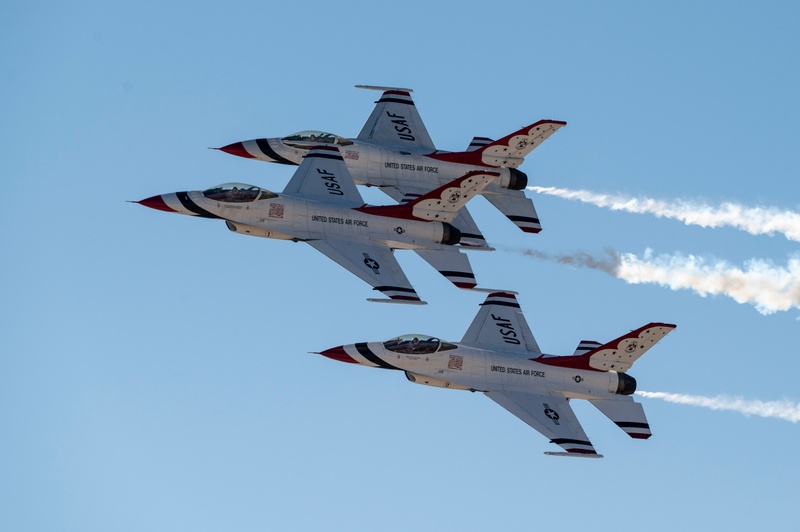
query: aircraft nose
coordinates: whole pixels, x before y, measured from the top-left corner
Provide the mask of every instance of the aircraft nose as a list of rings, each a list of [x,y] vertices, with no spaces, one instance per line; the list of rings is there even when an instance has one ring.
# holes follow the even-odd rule
[[[169,206],[165,201],[162,195],[157,195],[135,202],[150,208],[167,212],[178,212]]]
[[[220,148],[218,148],[219,150],[229,154],[245,158],[256,158],[248,152],[245,148],[243,142],[236,142]]]
[[[358,364],[359,362],[352,358],[345,350],[344,346],[336,346],[338,347],[331,348],[318,353],[319,354],[328,358],[342,362]]]

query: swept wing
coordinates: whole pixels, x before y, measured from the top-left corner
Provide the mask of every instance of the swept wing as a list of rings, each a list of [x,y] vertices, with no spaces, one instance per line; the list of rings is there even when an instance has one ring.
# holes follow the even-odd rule
[[[527,358],[532,353],[542,353],[523,315],[515,296],[508,292],[494,292],[489,295],[471,324],[460,343],[466,345],[484,349],[515,353]]]
[[[390,298],[389,300],[375,299],[369,301],[417,304],[424,304],[410,283],[389,247],[379,242],[364,242],[329,238],[325,240],[317,240],[307,242],[313,247]]]
[[[355,85],[359,88],[384,91],[356,139],[368,143],[373,143],[415,151],[432,151],[436,149],[421,119],[410,94],[412,89],[380,87],[361,85]]]
[[[365,204],[337,147],[318,146],[309,151],[285,188],[283,193],[291,195],[295,194],[309,199],[323,201],[331,203],[338,203],[343,206],[359,206]]]
[[[584,431],[565,397],[556,393],[532,393],[505,391],[500,392],[485,392],[485,395],[529,425],[566,451],[565,455],[576,456],[588,456],[599,457]],[[561,453],[547,453],[551,454],[563,454]]]

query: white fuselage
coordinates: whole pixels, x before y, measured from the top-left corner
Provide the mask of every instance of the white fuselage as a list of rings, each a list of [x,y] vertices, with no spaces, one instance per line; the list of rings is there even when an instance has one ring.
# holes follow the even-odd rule
[[[554,366],[537,362],[521,356],[456,344],[451,344],[455,349],[440,350],[433,353],[404,353],[387,349],[381,341],[341,346],[344,352],[353,362],[372,367],[383,367],[405,371],[414,382],[438,387],[482,391],[555,391],[569,398],[593,399],[614,397],[618,387],[619,377],[617,371],[593,371]],[[531,353],[530,358],[539,357],[537,353]]]
[[[445,231],[443,223],[393,218],[360,212],[356,209],[338,206],[328,203],[282,194],[269,198],[246,202],[231,202],[219,201],[205,197],[202,191],[185,192],[185,199],[210,214],[228,221],[228,227],[235,232],[266,238],[302,241],[332,238],[375,240],[387,243],[389,247],[397,249],[453,249],[441,244]],[[167,206],[180,213],[190,215],[198,215],[197,209],[186,207],[178,198],[179,193],[162,195]]]
[[[429,190],[453,180],[471,171],[484,171],[488,169],[500,173],[499,179],[485,189],[484,193],[506,187],[510,181],[512,169],[485,164],[467,164],[442,160],[436,157],[447,157],[446,152],[437,151],[432,154],[414,153],[354,140],[348,145],[338,146],[348,168],[357,184],[381,187],[412,187]],[[262,139],[276,154],[293,163],[299,165],[308,151],[314,144],[297,143],[287,144],[279,138]],[[248,152],[257,159],[270,162],[276,162],[254,141],[245,141],[245,146]]]

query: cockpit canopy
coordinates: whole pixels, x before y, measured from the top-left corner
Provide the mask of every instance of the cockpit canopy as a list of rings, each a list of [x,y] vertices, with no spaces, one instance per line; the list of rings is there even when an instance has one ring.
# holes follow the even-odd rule
[[[217,201],[235,203],[241,203],[278,197],[277,194],[265,189],[262,189],[258,187],[240,183],[227,183],[204,191],[203,194],[206,198]]]
[[[312,130],[308,130],[292,134],[281,139],[282,142],[288,145],[307,149],[311,146],[316,145],[331,145],[344,146],[354,144],[350,140],[327,132]]]
[[[391,339],[383,344],[387,350],[399,353],[408,354],[429,354],[457,348],[454,344],[444,342],[437,338],[419,334],[410,334]]]

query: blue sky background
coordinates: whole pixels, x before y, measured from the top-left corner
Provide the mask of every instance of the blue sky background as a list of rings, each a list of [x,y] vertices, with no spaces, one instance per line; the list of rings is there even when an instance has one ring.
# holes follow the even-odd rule
[[[642,399],[655,436],[645,442],[632,440],[587,403],[574,408],[604,460],[567,460],[542,455],[556,446],[481,395],[411,385],[401,374],[354,367],[307,353],[342,344],[419,332],[459,341],[485,296],[457,290],[411,252],[397,254],[427,307],[369,304],[370,288],[305,245],[236,236],[218,222],[166,215],[124,201],[238,180],[281,191],[293,168],[235,158],[206,148],[313,128],[355,137],[379,94],[352,88],[356,83],[409,87],[437,148],[461,151],[476,134],[497,138],[544,117],[568,122],[522,166],[534,184],[634,195],[799,209],[800,9],[794,2],[555,3],[551,2],[240,2],[231,6],[201,2],[2,3],[0,9],[0,167],[5,201],[0,212],[0,530],[216,530],[601,529],[611,528],[748,530],[768,523],[773,530],[794,530],[800,492],[797,424]],[[754,257],[785,265],[799,245],[780,236],[754,236],[732,229],[703,229],[645,215],[625,214],[530,192],[545,228],[539,235],[524,235],[481,198],[470,209],[496,252],[470,255],[481,286],[516,290],[538,342],[547,353],[571,354],[580,339],[606,341],[653,320],[679,326],[631,370],[642,390],[799,401],[798,309],[763,316],[748,304],[650,285],[631,285],[600,272],[534,260],[507,249],[528,247],[549,253],[620,251],[694,254],[739,265]],[[389,203],[379,192],[368,191],[369,202]]]

